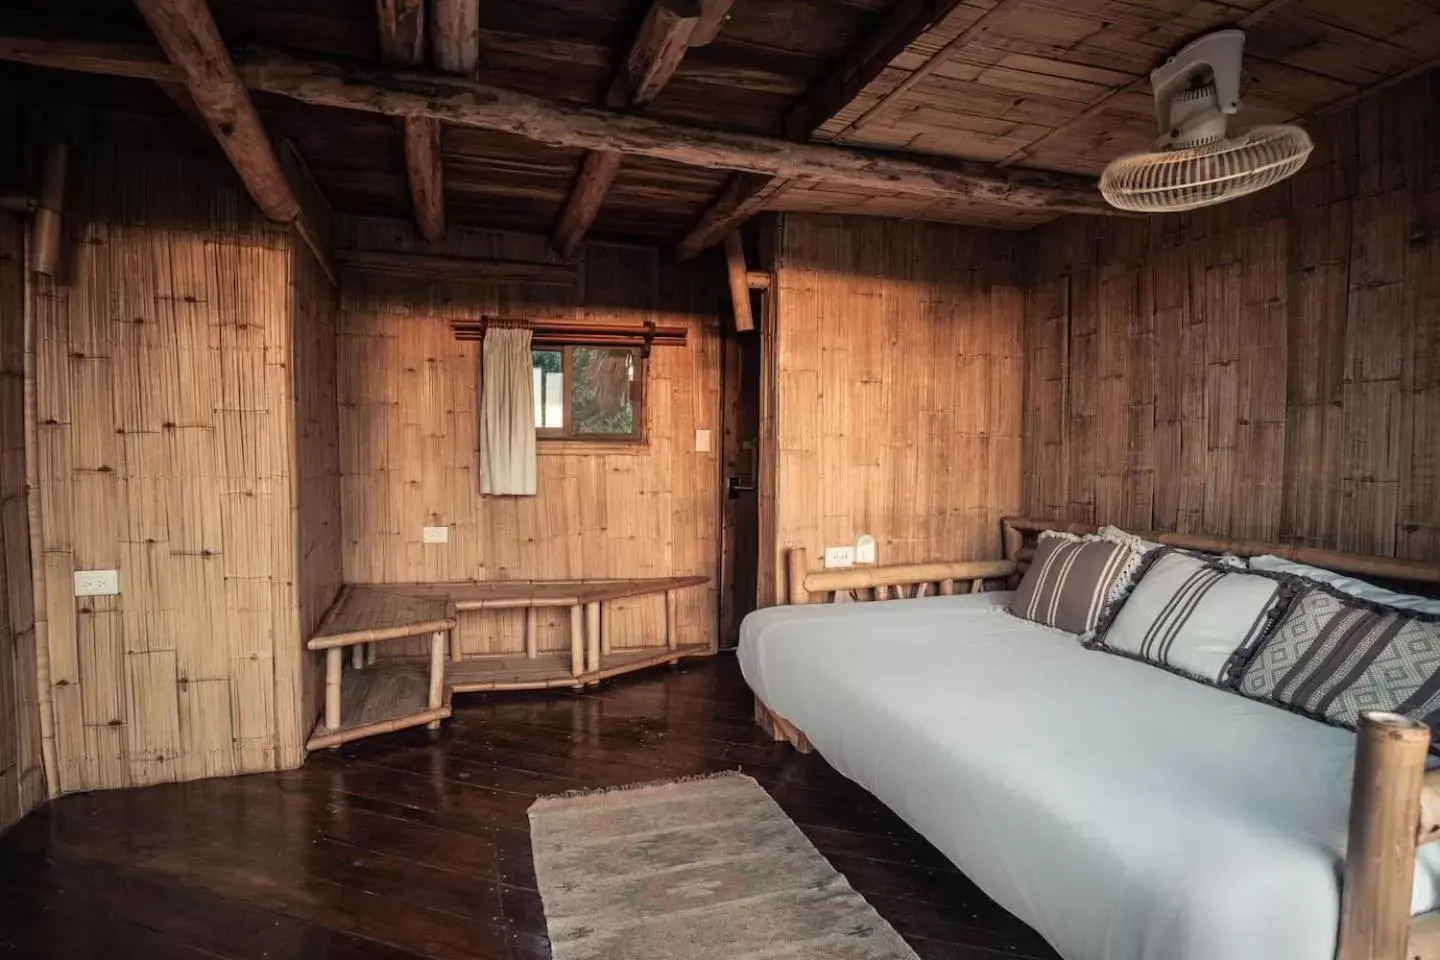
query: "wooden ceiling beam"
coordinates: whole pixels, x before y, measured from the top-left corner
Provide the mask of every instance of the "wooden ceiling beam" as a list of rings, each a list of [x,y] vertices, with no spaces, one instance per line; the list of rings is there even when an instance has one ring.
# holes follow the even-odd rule
[[[441,133],[440,123],[432,118],[406,117],[401,120],[404,158],[417,231],[425,241],[436,242],[444,238],[445,226]],[[424,0],[375,0],[382,56],[384,62],[405,67],[422,67],[425,59],[425,27]]]
[[[435,67],[445,73],[473,78],[479,60],[479,0],[432,0],[430,30],[432,38],[432,51]]]
[[[414,278],[461,282],[538,284],[545,285],[572,286],[578,281],[579,271],[575,266],[553,263],[460,257],[352,249],[341,249],[336,252],[336,260],[344,267],[362,270],[366,272]]]
[[[731,179],[678,244],[674,253],[678,260],[688,260],[721,241],[746,221],[760,212],[791,185],[793,181],[746,174],[741,174]]]
[[[734,0],[654,0],[620,69],[616,73],[606,96],[606,104],[613,109],[642,109],[650,104],[674,75],[689,48],[714,39]],[[560,216],[552,238],[553,247],[567,259],[573,258],[601,209],[621,166],[622,154],[612,151],[590,150]]]
[[[311,104],[402,117],[429,117],[453,124],[509,133],[555,147],[608,150],[622,154],[652,157],[685,165],[790,179],[802,178],[912,195],[1000,204],[1057,213],[1115,214],[1099,195],[1094,178],[1032,170],[999,170],[982,163],[935,159],[815,143],[796,143],[761,135],[713,129],[565,103],[454,78],[396,73],[357,63],[304,58],[252,49],[235,53],[240,75],[249,88]],[[25,61],[42,65],[76,61],[68,41],[59,41],[53,62],[47,64],[34,43],[25,44]],[[117,68],[134,77],[139,67],[132,49],[115,51]],[[107,63],[94,44],[86,44],[86,62],[93,72]],[[13,49],[6,38],[0,38],[0,59]],[[169,75],[162,68],[151,80]]]

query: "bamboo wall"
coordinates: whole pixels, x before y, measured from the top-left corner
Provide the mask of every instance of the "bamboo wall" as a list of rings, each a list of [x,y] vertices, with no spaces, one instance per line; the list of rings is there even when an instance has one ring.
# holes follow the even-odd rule
[[[877,538],[879,563],[999,556],[999,517],[1019,508],[1024,294],[1012,234],[891,220],[788,214],[781,218],[765,346],[768,386],[762,401],[762,433],[778,453],[773,476],[761,476],[762,530],[772,548],[762,563],[760,597],[779,600],[777,578],[786,548],[803,545],[818,559],[826,546],[851,545],[862,532]]]
[[[39,536],[59,790],[72,791],[265,770],[298,764],[310,721],[304,707],[293,461],[297,444],[292,376],[290,237],[262,219],[210,141],[188,126],[77,112],[51,116],[52,135],[71,145],[64,274],[37,286],[37,455]],[[121,592],[116,597],[74,598],[73,571],[118,568]],[[302,266],[295,287],[307,287]]]
[[[1440,264],[1440,130],[1436,130],[1436,80],[1434,74],[1311,125],[1318,151],[1298,177],[1250,198],[1181,217],[1059,221],[1025,236],[1033,277],[1026,305],[1028,339],[1024,508],[1030,514],[1165,530],[1195,531],[1430,560],[1440,554]]]
[[[575,287],[445,283],[347,273],[343,279],[339,337],[339,391],[345,577],[353,582],[652,577],[687,574],[708,574],[711,584],[679,592],[679,621],[684,643],[715,641],[719,508],[719,377],[718,310],[726,303],[722,272],[713,261],[685,267],[662,266],[654,249],[588,242]],[[647,442],[639,447],[540,441],[536,497],[481,497],[478,484],[476,391],[480,345],[453,339],[449,322],[482,316],[579,317],[596,322],[682,324],[689,328],[687,347],[654,349],[647,387]],[[550,257],[544,237],[453,229],[444,244],[428,250],[541,262]],[[459,633],[467,654],[523,650],[522,614],[462,613]],[[615,602],[611,627],[616,647],[656,644],[664,631],[662,597]],[[409,225],[362,219],[342,223],[339,243],[374,249],[410,249]],[[538,611],[541,649],[569,649],[562,613]],[[422,527],[448,526],[449,543],[424,544]],[[696,429],[712,431],[709,452],[695,451]]]
[[[24,253],[25,223],[12,215],[0,214],[0,832],[42,801],[46,792],[42,765],[36,678],[36,644],[26,491],[24,372],[25,268]]]

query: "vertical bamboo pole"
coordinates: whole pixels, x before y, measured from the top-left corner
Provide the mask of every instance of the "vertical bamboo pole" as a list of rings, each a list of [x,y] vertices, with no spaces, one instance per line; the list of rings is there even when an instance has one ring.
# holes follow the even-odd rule
[[[525,651],[527,659],[535,659],[538,654],[537,623],[534,606],[528,606],[524,608]]]
[[[343,647],[331,647],[326,650],[325,718],[326,730],[333,731],[339,728],[341,721],[341,685],[343,670]]]
[[[576,678],[585,672],[585,661],[583,619],[582,607],[577,603],[569,607],[570,617],[571,663],[571,675]]]
[[[378,659],[378,645],[373,642],[365,644],[366,658],[366,664],[371,665],[377,664]]]
[[[971,593],[980,593],[984,591],[984,581],[982,578],[978,578],[971,581]]]
[[[449,630],[449,641],[450,659],[457,662],[463,659],[463,655],[461,645],[460,633],[457,620],[456,625]]]
[[[612,617],[612,603],[599,602],[601,622],[600,633],[602,654],[607,655],[611,653]]]
[[[354,670],[362,670],[365,664],[365,655],[364,644],[354,644],[349,647],[351,658],[351,665]]]
[[[677,614],[677,598],[675,590],[666,590],[665,595],[665,640],[667,648],[674,650],[678,645]]]
[[[443,703],[443,695],[446,649],[446,631],[437,631],[432,635],[428,699],[428,706],[432,711],[440,708]],[[439,729],[440,720],[433,720],[426,726],[430,729]]]
[[[1430,738],[1429,727],[1400,715],[1376,711],[1362,714],[1358,730],[1342,901],[1337,960],[1402,960],[1408,937],[1421,786]]]
[[[790,604],[805,604],[809,602],[809,595],[805,588],[805,578],[808,571],[808,551],[802,547],[791,547],[787,554],[787,590]]]
[[[586,628],[588,648],[588,670],[593,672],[600,670],[601,640],[600,634],[601,626],[601,619],[600,602],[592,602],[586,604]]]
[[[951,578],[947,578],[939,581],[939,594],[943,596],[950,596],[955,594],[955,581]]]
[[[61,220],[68,153],[68,147],[63,142],[46,145],[43,162],[40,203],[32,222],[32,264],[35,271],[48,276],[58,272],[60,255]]]

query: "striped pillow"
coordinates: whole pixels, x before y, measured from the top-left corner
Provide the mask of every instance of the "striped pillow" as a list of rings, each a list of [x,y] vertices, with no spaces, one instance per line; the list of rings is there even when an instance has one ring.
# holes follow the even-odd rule
[[[1290,707],[1335,724],[1354,728],[1362,711],[1377,710],[1397,712],[1436,727],[1440,717],[1440,624],[1436,617],[1388,607],[1344,595],[1330,587],[1316,585],[1304,592],[1247,666],[1239,687],[1242,694]]]
[[[1132,551],[1123,544],[1094,538],[1086,539],[1046,532],[1040,535],[1035,553],[1012,601],[1011,612],[1019,617],[1070,632],[1087,636],[1093,632],[1106,610],[1128,583],[1125,573],[1136,565]]]
[[[1240,672],[1249,655],[1266,636],[1289,593],[1282,579],[1238,571],[1213,561],[1167,549],[1151,555],[1156,558],[1095,644],[1097,648],[1131,656],[1210,683],[1230,683]]]

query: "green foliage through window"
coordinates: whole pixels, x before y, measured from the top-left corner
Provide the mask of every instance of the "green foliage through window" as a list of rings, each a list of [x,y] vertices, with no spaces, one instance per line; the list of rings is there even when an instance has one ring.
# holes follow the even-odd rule
[[[549,439],[595,439],[637,440],[642,438],[643,361],[638,349],[574,345],[532,350],[537,436]]]

